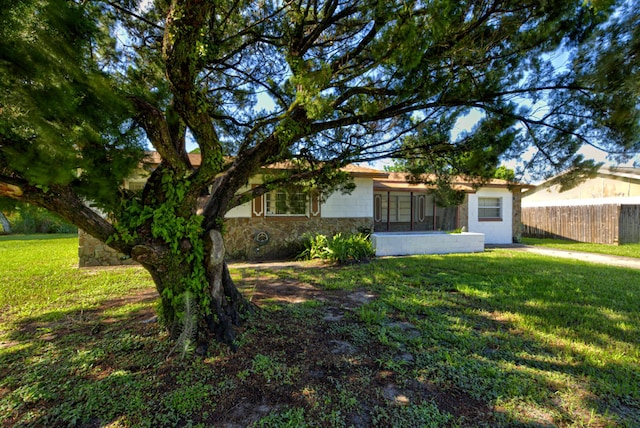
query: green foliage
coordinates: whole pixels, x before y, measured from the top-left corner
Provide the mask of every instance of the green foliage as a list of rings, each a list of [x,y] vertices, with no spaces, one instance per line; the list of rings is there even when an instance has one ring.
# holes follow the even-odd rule
[[[262,354],[258,354],[253,358],[252,363],[251,372],[256,375],[263,377],[268,382],[273,382],[285,384],[292,384],[295,377],[299,370],[294,367],[287,367],[287,365],[281,362],[276,358]]]
[[[613,255],[629,257],[640,258],[640,243],[617,245],[588,243],[571,241],[567,240],[551,239],[529,238],[523,237],[521,243],[528,245],[540,246],[570,251],[578,251]]]
[[[171,353],[176,349],[180,351],[182,358],[194,351],[198,320],[198,314],[197,310],[198,304],[190,290],[188,290],[179,295],[183,303],[181,308],[180,331],[177,339]]]
[[[360,262],[368,260],[375,255],[369,235],[365,233],[349,234],[339,233],[329,238],[321,234],[306,236],[305,243],[305,249],[297,258],[309,260],[316,259],[328,260],[341,263]]]
[[[133,243],[166,250],[162,275],[175,278],[175,284],[163,288],[163,297],[177,314],[184,312],[183,292],[191,292],[203,311],[211,306],[204,279],[202,232],[211,230],[240,199],[245,203],[253,194],[235,197],[255,175],[283,162],[295,167],[282,169],[262,184],[267,188],[296,184],[321,191],[353,189],[340,168],[351,163],[394,157],[415,160],[415,166],[436,173],[432,181],[441,190],[439,203],[456,204],[463,195],[446,187],[454,174],[490,177],[501,161],[535,152],[527,167],[537,169],[595,166],[578,155],[582,144],[600,145],[625,158],[639,149],[638,68],[638,12],[628,0],[586,2],[582,1],[504,0],[497,5],[467,1],[378,0],[267,2],[153,1],[102,2],[57,0],[0,0],[0,181],[20,184],[25,200],[57,211],[101,238],[112,228],[79,203],[90,200],[113,218],[118,228],[116,245],[130,253]],[[162,169],[181,172],[152,184],[142,199],[132,199],[120,184],[140,163],[143,147],[152,147],[162,154]],[[345,262],[370,257],[364,243],[347,237],[327,241],[331,258]],[[204,219],[196,215],[197,194],[211,183],[212,199]],[[191,168],[185,157],[187,141],[201,148],[202,164]],[[555,67],[560,51],[572,62],[563,68]],[[478,120],[461,131],[459,125],[473,114]]]
[[[210,314],[211,297],[207,291],[208,285],[204,264],[204,242],[201,236],[203,232],[201,224],[204,217],[190,213],[189,208],[184,208],[184,201],[190,182],[179,177],[170,171],[165,171],[161,183],[164,200],[156,205],[143,205],[139,195],[135,195],[122,206],[116,216],[117,220],[115,224],[118,234],[110,239],[133,243],[138,237],[136,231],[148,223],[153,238],[159,239],[167,245],[172,255],[173,263],[189,267],[189,274],[183,277],[173,286],[164,288],[162,298],[167,300],[182,323],[185,340],[191,338],[194,329],[184,327],[192,323],[191,319],[183,319],[187,310],[193,314],[191,299],[195,299],[197,305],[203,313]],[[191,247],[190,251],[182,252],[183,241],[188,242]],[[186,211],[187,215],[182,214]]]
[[[25,204],[21,204],[18,208],[13,211],[7,218],[11,226],[11,232],[17,234],[55,233],[77,233],[77,227],[66,222],[54,214],[46,210]]]
[[[377,407],[374,409],[374,413],[372,417],[372,422],[374,426],[382,426],[426,428],[438,428],[444,426],[451,422],[452,418],[450,414],[441,411],[435,404],[427,402],[417,403],[406,406],[399,406],[387,408]]]
[[[328,259],[330,255],[328,244],[329,240],[326,235],[317,234],[315,235],[306,235],[304,240],[305,250],[297,257],[305,260],[322,259]]]
[[[384,171],[389,172],[396,172],[400,173],[404,172],[408,172],[407,160],[403,159],[393,159],[391,165],[385,165],[384,167]]]
[[[273,412],[257,421],[252,427],[279,428],[305,428],[309,426],[305,421],[305,413],[303,408],[289,408],[288,410]]]
[[[515,181],[515,171],[506,167],[503,165],[501,165],[494,171],[493,176],[494,178],[501,179],[512,182]]]
[[[66,185],[81,195],[104,207],[110,207],[119,200],[118,190],[124,178],[129,175],[142,156],[140,134],[131,122],[132,110],[126,96],[116,88],[116,82],[101,70],[100,66],[92,61],[91,52],[93,44],[105,41],[102,29],[91,15],[93,7],[63,0],[36,1],[23,0],[14,5],[4,4],[0,16],[0,165],[16,177],[20,177],[37,186]]]

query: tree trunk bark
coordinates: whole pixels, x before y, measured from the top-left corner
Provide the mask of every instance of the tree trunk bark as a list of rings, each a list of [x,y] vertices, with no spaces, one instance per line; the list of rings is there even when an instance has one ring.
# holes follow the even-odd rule
[[[188,340],[196,345],[196,354],[205,355],[211,339],[227,344],[233,351],[237,350],[237,345],[235,327],[240,325],[241,316],[254,310],[255,306],[248,302],[235,286],[224,258],[225,252],[222,234],[216,230],[211,230],[205,236],[205,267],[207,283],[205,289],[211,301],[208,310],[199,304],[190,307],[191,301],[186,297],[189,290],[185,289],[183,278],[190,276],[192,267],[184,261],[184,257],[176,256],[162,250],[148,246],[133,248],[134,259],[140,262],[151,274],[161,298],[159,318],[170,333],[171,337],[182,347],[181,341]],[[186,319],[184,314],[192,310],[196,319]],[[176,301],[182,302],[180,306],[176,307]],[[176,300],[176,295],[184,298]]]
[[[239,326],[241,314],[253,311],[253,307],[237,289],[230,275],[227,264],[224,260],[225,250],[222,234],[216,230],[209,230],[205,250],[208,255],[205,261],[211,299],[211,313],[215,315],[208,317],[207,324],[209,332],[215,334],[215,339],[230,346],[233,351],[237,350],[236,336],[234,326]],[[206,346],[207,340],[199,339],[199,347]]]

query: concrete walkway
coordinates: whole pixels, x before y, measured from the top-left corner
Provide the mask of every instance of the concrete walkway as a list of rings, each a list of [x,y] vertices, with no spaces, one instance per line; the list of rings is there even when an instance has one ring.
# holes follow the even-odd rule
[[[554,257],[573,259],[588,262],[628,268],[640,270],[640,258],[636,258],[620,256],[555,249],[544,247],[519,244],[493,245],[486,244],[484,249],[498,248],[539,254]],[[322,267],[328,263],[320,260],[314,260],[312,261],[274,261],[252,262],[233,262],[229,263],[229,268],[250,268],[257,269],[290,268],[301,269]]]
[[[640,269],[640,258],[628,257],[584,252],[564,250],[520,244],[512,244],[510,245],[486,245],[485,248],[501,248],[550,256],[555,257],[573,259],[588,262],[635,269]]]

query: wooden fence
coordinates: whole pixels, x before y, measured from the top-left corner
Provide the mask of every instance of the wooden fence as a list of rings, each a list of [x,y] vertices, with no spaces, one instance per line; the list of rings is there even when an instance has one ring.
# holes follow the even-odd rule
[[[522,207],[523,236],[528,237],[565,239],[583,242],[614,244],[635,243],[640,242],[640,205],[610,205],[549,206],[541,207]]]
[[[619,244],[632,243],[640,243],[640,205],[621,205],[619,221]]]

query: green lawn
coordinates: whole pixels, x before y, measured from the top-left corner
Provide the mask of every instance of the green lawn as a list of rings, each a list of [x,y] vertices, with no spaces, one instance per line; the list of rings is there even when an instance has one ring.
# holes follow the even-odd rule
[[[237,354],[220,345],[212,348],[205,359],[180,358],[157,323],[146,323],[153,311],[152,284],[146,272],[136,267],[101,270],[76,269],[77,240],[74,236],[43,239],[0,239],[0,425],[5,426],[218,426],[225,423],[266,427],[305,426],[347,427],[352,426],[495,426],[638,427],[640,418],[640,271],[585,263],[499,249],[477,254],[388,258],[361,265],[270,270],[252,268],[232,269],[233,278],[262,309],[241,327]],[[264,296],[267,285],[283,292],[298,283],[306,298],[282,300],[276,295]],[[327,313],[343,308],[344,319],[327,322]],[[326,350],[336,343],[354,348],[340,354]],[[350,306],[352,297],[365,295],[364,304]]]
[[[577,242],[565,240],[553,239],[527,238],[522,238],[522,242],[523,244],[546,247],[565,250],[597,253],[631,257],[640,258],[640,243],[619,245],[597,244]]]
[[[104,270],[100,272],[77,269],[78,257],[78,238],[76,233],[72,235],[52,235],[0,236],[0,277],[2,281],[0,288],[0,322],[12,315],[18,316],[45,312],[52,313],[92,308],[108,299],[119,297],[136,289],[147,288],[153,285],[147,273],[140,268]]]

